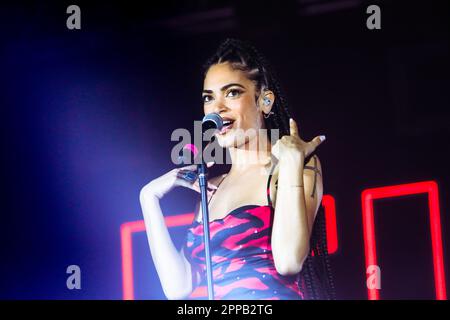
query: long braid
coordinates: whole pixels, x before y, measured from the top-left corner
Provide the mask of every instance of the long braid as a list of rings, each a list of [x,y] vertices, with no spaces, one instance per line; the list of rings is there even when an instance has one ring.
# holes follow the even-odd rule
[[[241,40],[233,39],[226,39],[219,47],[215,53],[203,66],[205,76],[211,65],[228,62],[233,69],[240,70],[245,73],[250,80],[254,81],[256,88],[257,96],[265,89],[270,89],[274,94],[276,98],[272,107],[273,114],[264,120],[268,133],[272,129],[278,129],[280,132],[280,138],[285,135],[289,135],[290,131],[289,121],[290,115],[287,100],[274,72],[270,65],[263,55],[250,44]],[[321,206],[315,220],[312,234],[310,240],[310,252],[299,275],[300,279],[299,286],[307,299],[335,299],[334,286],[326,243],[325,215]]]
[[[302,288],[306,293],[307,299],[316,300],[326,300],[335,299],[335,289],[327,247],[326,229],[324,212],[322,206],[316,216],[311,237],[310,245],[311,249],[309,255],[305,261],[300,275],[304,280],[304,288]],[[310,286],[311,282],[315,284],[314,286]]]

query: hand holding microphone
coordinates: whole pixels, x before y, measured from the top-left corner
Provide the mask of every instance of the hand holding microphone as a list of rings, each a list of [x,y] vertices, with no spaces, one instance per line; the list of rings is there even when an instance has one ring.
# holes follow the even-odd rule
[[[155,196],[159,199],[172,190],[175,186],[183,186],[200,193],[200,190],[196,164],[192,164],[180,168],[176,168],[153,180],[149,183],[141,190],[141,194]],[[223,125],[223,121],[219,114],[215,113],[210,113],[203,118],[202,125],[202,137],[209,129],[220,130]],[[188,159],[194,159],[198,156],[201,156],[196,146],[192,144],[188,144],[182,149],[182,153],[179,157],[181,163],[185,164],[189,162]],[[218,187],[208,182],[208,194],[210,195]],[[210,139],[203,139],[202,150],[208,145],[213,137],[212,134]],[[209,162],[205,165],[208,168],[215,164],[213,162]],[[189,153],[193,158],[189,157]]]

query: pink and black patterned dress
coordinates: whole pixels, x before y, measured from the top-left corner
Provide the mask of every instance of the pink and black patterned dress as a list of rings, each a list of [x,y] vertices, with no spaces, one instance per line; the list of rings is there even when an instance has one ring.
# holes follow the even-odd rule
[[[267,182],[267,205],[248,205],[237,208],[229,213],[224,218],[210,221],[210,243],[215,299],[233,300],[250,299],[248,300],[273,299],[302,300],[304,295],[299,288],[300,274],[289,276],[280,275],[275,268],[271,245],[271,233],[274,215],[274,209],[271,201],[269,188],[273,167]],[[207,299],[206,282],[206,268],[203,238],[203,224],[195,220],[188,230],[183,250],[192,267],[193,273],[199,271],[202,279],[199,286],[189,298]]]

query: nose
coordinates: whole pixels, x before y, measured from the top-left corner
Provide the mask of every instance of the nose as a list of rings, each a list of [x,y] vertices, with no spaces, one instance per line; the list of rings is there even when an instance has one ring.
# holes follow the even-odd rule
[[[221,115],[227,111],[228,109],[226,105],[221,101],[217,101],[212,105],[211,105],[205,110],[205,114],[214,113]]]

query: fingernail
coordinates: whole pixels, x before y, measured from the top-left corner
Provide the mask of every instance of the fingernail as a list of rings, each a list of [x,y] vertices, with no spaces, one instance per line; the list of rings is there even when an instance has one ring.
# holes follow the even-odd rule
[[[324,141],[326,139],[325,135],[320,135],[319,137],[321,141]]]
[[[293,119],[291,118],[289,120],[291,124],[293,121]]]

